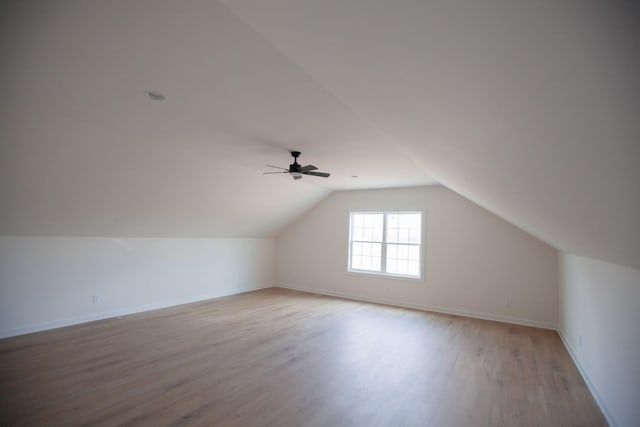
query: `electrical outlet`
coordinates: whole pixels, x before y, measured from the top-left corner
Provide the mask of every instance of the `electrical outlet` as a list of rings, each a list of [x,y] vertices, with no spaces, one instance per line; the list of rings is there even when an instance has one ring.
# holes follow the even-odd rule
[[[583,344],[583,338],[581,334],[579,337],[579,344],[582,348]]]
[[[505,306],[506,308],[510,308],[512,303],[512,302],[511,298],[506,298],[505,301]]]
[[[100,302],[100,297],[96,295],[93,295],[91,298],[91,302],[92,304],[96,304]]]

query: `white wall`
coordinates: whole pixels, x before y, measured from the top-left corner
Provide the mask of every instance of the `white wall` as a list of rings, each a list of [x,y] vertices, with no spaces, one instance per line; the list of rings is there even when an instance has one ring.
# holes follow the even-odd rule
[[[640,270],[569,254],[563,252],[560,256],[560,331],[565,343],[612,426],[628,427],[637,426],[640,419],[640,316]]]
[[[558,293],[557,251],[551,247],[442,186],[427,186],[410,188],[335,192],[281,234],[277,241],[277,281],[281,286],[429,309],[552,328],[557,327]],[[349,212],[353,210],[424,210],[426,217],[426,254],[425,281],[416,281],[347,273]]]
[[[51,237],[0,237],[0,338],[40,330],[226,295],[272,285],[274,281],[275,259],[275,241],[271,239],[200,239],[152,238]],[[98,303],[92,303],[92,296],[99,297]]]

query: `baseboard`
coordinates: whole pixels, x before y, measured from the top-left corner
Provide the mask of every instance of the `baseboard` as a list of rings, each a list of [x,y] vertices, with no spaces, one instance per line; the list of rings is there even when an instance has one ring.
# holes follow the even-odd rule
[[[412,304],[394,300],[374,298],[361,295],[330,291],[319,289],[301,287],[287,284],[277,284],[276,287],[306,292],[355,300],[389,305],[420,310],[480,319],[533,327],[554,330],[558,330],[558,325],[556,324],[506,316],[492,314],[473,312],[441,307],[418,304]]]
[[[561,329],[559,327],[558,333],[564,345],[572,359],[579,372],[583,378],[587,386],[606,419],[610,427],[617,427],[617,424],[608,408],[586,371],[569,344]]]
[[[272,285],[263,284],[252,287],[245,287],[226,292],[217,292],[198,296],[188,297],[139,306],[125,308],[98,313],[37,324],[5,331],[0,331],[0,339],[33,333],[100,320],[139,313],[159,309],[176,306],[248,292],[272,287]]]

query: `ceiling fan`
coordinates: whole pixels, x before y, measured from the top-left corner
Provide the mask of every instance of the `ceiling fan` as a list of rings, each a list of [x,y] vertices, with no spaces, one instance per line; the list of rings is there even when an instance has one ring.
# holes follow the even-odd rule
[[[262,174],[290,173],[294,180],[302,179],[302,175],[309,175],[328,178],[331,174],[323,172],[315,172],[317,169],[317,167],[310,165],[302,166],[298,164],[297,159],[302,153],[298,151],[291,151],[291,154],[294,158],[294,162],[290,164],[288,169],[270,165],[266,165],[266,166],[278,169],[282,169],[282,171],[274,172],[266,172]]]

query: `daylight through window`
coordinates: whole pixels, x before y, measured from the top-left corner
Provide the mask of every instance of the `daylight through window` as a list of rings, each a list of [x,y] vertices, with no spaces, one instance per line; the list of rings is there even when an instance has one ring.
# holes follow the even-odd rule
[[[351,212],[350,217],[350,234],[349,271],[383,274],[416,278],[421,278],[422,212]]]

